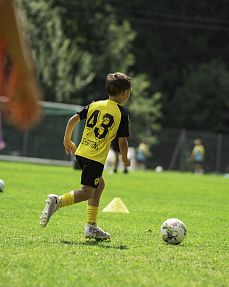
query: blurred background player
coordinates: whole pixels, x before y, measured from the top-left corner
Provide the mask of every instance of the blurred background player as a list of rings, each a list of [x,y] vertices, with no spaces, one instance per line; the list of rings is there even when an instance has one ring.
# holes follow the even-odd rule
[[[111,146],[115,154],[115,158],[113,170],[114,173],[117,173],[120,160],[119,159],[120,155],[119,142],[119,138],[117,137],[112,141]],[[124,170],[123,171],[124,173],[128,173],[128,170],[126,166],[124,166]]]
[[[130,161],[128,157],[128,142],[127,137],[129,137],[129,119],[127,111],[123,107],[129,98],[131,91],[131,82],[129,77],[122,73],[116,73],[112,74],[108,74],[106,80],[106,92],[108,96],[107,100],[93,102],[69,119],[65,130],[64,143],[66,153],[75,153],[77,162],[82,170],[81,179],[82,188],[78,190],[74,190],[61,196],[50,194],[47,197],[46,204],[40,218],[40,224],[45,228],[50,218],[57,209],[70,205],[84,201],[88,201],[87,210],[87,223],[85,227],[85,237],[101,240],[110,239],[110,234],[102,230],[97,224],[97,217],[100,198],[105,186],[104,180],[102,176],[104,166],[112,140],[117,136],[119,137],[119,144],[121,157],[123,162],[126,167],[130,167]],[[72,141],[72,134],[77,124],[84,119],[86,119],[85,127],[83,133],[78,149]]]
[[[139,145],[136,151],[135,157],[136,163],[136,169],[142,170],[146,169],[146,164],[147,158],[151,155],[148,142],[146,141],[148,140],[143,140]]]
[[[194,142],[194,146],[191,153],[191,159],[193,163],[193,168],[195,173],[198,174],[203,174],[204,172],[204,166],[205,150],[204,145],[203,145],[201,140],[199,139],[195,139]]]
[[[34,65],[25,41],[22,36],[22,28],[16,9],[14,2],[10,0],[0,0],[0,110],[5,118],[13,125],[18,128],[25,130],[30,128],[39,120],[40,112],[39,100],[40,98],[40,92],[36,82]]]

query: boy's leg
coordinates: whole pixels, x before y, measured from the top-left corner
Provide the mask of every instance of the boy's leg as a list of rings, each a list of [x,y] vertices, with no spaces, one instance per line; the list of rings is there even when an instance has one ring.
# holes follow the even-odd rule
[[[98,207],[99,205],[101,195],[105,187],[105,183],[103,178],[101,175],[98,187],[96,188],[92,196],[88,201],[88,203],[89,205]]]
[[[50,218],[56,210],[62,207],[68,206],[79,202],[85,201],[92,197],[95,190],[95,188],[89,186],[83,185],[81,190],[72,191],[63,195],[59,197],[58,196],[54,194],[50,194],[47,196],[46,203],[45,207],[41,215],[40,220],[40,224],[42,227],[46,227]]]
[[[96,224],[96,222],[98,211],[99,204],[101,195],[104,189],[105,185],[105,183],[103,177],[101,177],[99,183],[98,187],[95,190],[92,197],[89,200],[88,198],[88,203],[86,212],[87,216],[87,223],[90,224]]]
[[[115,151],[115,157],[114,170],[113,169],[114,173],[117,173],[119,162],[119,152],[117,151]]]
[[[101,195],[104,189],[105,185],[105,183],[103,177],[101,177],[100,180],[98,187],[95,190],[92,197],[88,200],[88,204],[86,212],[87,216],[87,223],[85,227],[85,234],[86,238],[92,238],[102,240],[109,240],[110,238],[110,234],[104,231],[96,224],[97,220],[98,209]]]

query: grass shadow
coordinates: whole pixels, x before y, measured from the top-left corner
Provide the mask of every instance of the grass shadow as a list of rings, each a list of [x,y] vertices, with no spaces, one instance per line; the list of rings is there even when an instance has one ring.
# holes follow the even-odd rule
[[[65,245],[74,246],[78,245],[79,246],[93,246],[101,248],[105,248],[110,249],[126,250],[129,248],[125,245],[121,245],[123,244],[117,245],[110,244],[110,241],[106,241],[90,240],[80,241],[80,242],[64,240],[60,240],[60,243]]]

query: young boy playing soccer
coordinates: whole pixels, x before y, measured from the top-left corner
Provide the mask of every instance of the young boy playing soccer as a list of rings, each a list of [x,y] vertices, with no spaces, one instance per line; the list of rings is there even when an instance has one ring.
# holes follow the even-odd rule
[[[85,227],[85,237],[101,240],[105,240],[110,239],[110,234],[104,231],[96,224],[100,197],[104,189],[105,185],[102,175],[105,161],[112,141],[117,135],[119,138],[120,153],[125,167],[130,167],[130,161],[127,156],[128,150],[128,143],[127,138],[129,135],[129,126],[128,114],[122,106],[127,102],[131,92],[131,79],[124,74],[119,72],[107,75],[105,89],[108,96],[107,100],[93,102],[76,114],[70,118],[67,124],[64,137],[64,145],[66,153],[74,153],[77,161],[82,171],[81,180],[82,188],[78,190],[74,190],[61,196],[53,194],[49,194],[46,200],[46,204],[40,218],[40,222],[41,226],[45,227],[53,213],[60,208],[87,200],[88,202],[86,213],[87,215],[87,223]],[[84,119],[86,119],[84,131],[78,149],[71,140],[73,132],[77,124]]]

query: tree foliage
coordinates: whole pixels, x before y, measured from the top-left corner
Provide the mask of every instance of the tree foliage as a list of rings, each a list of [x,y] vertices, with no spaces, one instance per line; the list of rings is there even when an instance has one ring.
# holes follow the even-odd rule
[[[111,0],[112,5],[115,9],[120,20],[125,19],[129,20],[136,33],[133,52],[136,58],[134,69],[136,73],[146,73],[151,83],[152,94],[156,91],[162,91],[162,106],[163,120],[162,125],[168,127],[178,127],[226,132],[229,132],[228,117],[226,120],[225,111],[228,107],[220,95],[226,84],[229,67],[228,63],[229,55],[227,45],[229,38],[229,13],[228,6],[224,0],[220,0],[216,2],[204,0],[200,1],[165,1],[167,0],[153,1],[145,0],[139,1],[135,0],[131,1]],[[193,67],[193,78],[195,75],[195,70],[199,71],[198,76],[205,74],[205,83],[209,82],[216,99],[212,100],[212,98],[209,94],[209,85],[202,86],[202,92],[205,96],[204,102],[209,104],[199,106],[199,98],[192,95],[192,93],[187,93],[185,98],[179,95],[180,86],[184,88],[190,80],[191,67]],[[210,68],[204,70],[203,65],[213,66],[212,61],[218,58],[220,63],[224,63],[224,67],[220,71],[220,75],[224,74],[223,79],[226,81],[218,81],[217,87],[212,84],[217,74],[208,74]],[[217,108],[217,115],[215,111],[211,116],[218,116],[209,125],[207,120],[202,120],[198,123],[193,117],[194,113],[187,115],[187,111],[188,107],[187,102],[192,103],[195,107],[195,113],[204,114],[202,113],[210,114],[213,110]],[[192,90],[197,90],[201,81],[196,76],[195,81],[192,81]],[[180,109],[181,105],[187,108]],[[187,116],[189,120],[184,121]],[[217,107],[214,107],[217,100]]]
[[[86,51],[81,50],[76,44],[76,43],[66,36],[63,29],[63,20],[61,17],[61,9],[58,7],[53,7],[51,1],[48,2],[43,0],[35,1],[19,0],[20,3],[28,22],[27,29],[31,38],[30,40],[32,48],[33,56],[37,65],[38,76],[42,86],[44,93],[45,100],[62,102],[63,101],[69,101],[78,88],[79,92],[92,81],[94,77],[93,73],[90,72],[92,64],[92,56]],[[77,66],[77,75],[75,71],[75,66]]]
[[[47,1],[43,0],[18,0],[25,14],[27,21],[27,27],[31,36],[31,43],[34,58],[37,64],[39,79],[43,88],[45,100],[80,104],[84,105],[94,100],[108,97],[104,93],[105,79],[106,75],[111,72],[120,71],[132,75],[134,82],[139,84],[134,85],[135,97],[130,106],[130,110],[132,113],[132,118],[138,118],[138,122],[134,120],[133,127],[137,126],[138,136],[146,136],[145,132],[147,130],[149,140],[153,141],[154,136],[153,131],[156,130],[156,126],[160,116],[160,102],[158,96],[150,97],[150,81],[144,73],[140,75],[136,75],[133,68],[136,59],[133,53],[133,45],[136,34],[128,21],[124,19],[121,22],[116,16],[115,11],[110,4],[102,0],[92,1],[88,0],[83,1],[77,0],[72,1],[54,0]],[[144,116],[141,116],[141,109],[144,104],[145,107]],[[140,127],[148,125],[145,130]]]
[[[44,90],[45,100],[72,102],[80,104],[86,104],[90,101],[99,98],[104,97],[104,86],[105,76],[108,72],[117,71],[128,72],[129,68],[134,64],[134,56],[131,49],[135,34],[127,21],[117,23],[114,15],[102,1],[97,1],[95,5],[88,7],[89,1],[78,1],[70,2],[71,6],[62,1],[57,1],[53,0],[48,2],[43,0],[36,1],[18,0],[26,15],[28,22],[27,27],[31,36],[32,49],[34,58],[37,64],[39,78]],[[77,11],[73,15],[72,11]],[[81,17],[85,15],[88,17]]]
[[[229,99],[228,95],[229,87],[229,72],[226,68],[225,64],[218,60],[213,60],[208,63],[199,65],[196,67],[192,66],[187,70],[184,83],[182,86],[177,89],[172,105],[172,110],[178,109],[180,112],[176,117],[172,115],[171,121],[174,121],[174,125],[181,127],[185,126],[190,129],[203,129],[212,130],[216,132],[228,132],[225,123],[229,121],[229,116],[228,112],[229,108]]]
[[[156,135],[160,128],[161,112],[161,95],[159,92],[151,95],[149,90],[150,86],[150,83],[145,74],[140,74],[133,79],[133,90],[134,92],[130,99],[128,107],[131,114],[133,115],[131,119],[131,129],[134,136],[134,140],[138,143],[144,140],[151,144],[155,144],[157,141]]]
[[[39,77],[46,100],[82,104],[86,104],[90,101],[105,98],[104,91],[105,75],[110,72],[119,71],[130,74],[136,83],[134,90],[134,99],[129,108],[136,113],[139,106],[139,113],[142,106],[151,106],[157,122],[160,117],[162,126],[209,130],[221,132],[229,132],[228,118],[227,114],[228,106],[224,96],[227,86],[229,67],[229,56],[227,45],[229,38],[229,13],[224,0],[211,3],[207,0],[199,1],[180,1],[176,0],[169,2],[165,0],[157,1],[144,0],[140,1],[100,0],[48,0],[17,0],[22,6],[28,20],[28,27],[31,37],[34,57],[37,63]],[[160,93],[160,100],[153,101],[156,93]],[[200,97],[206,103],[200,104]],[[209,115],[216,117],[210,121]]]

